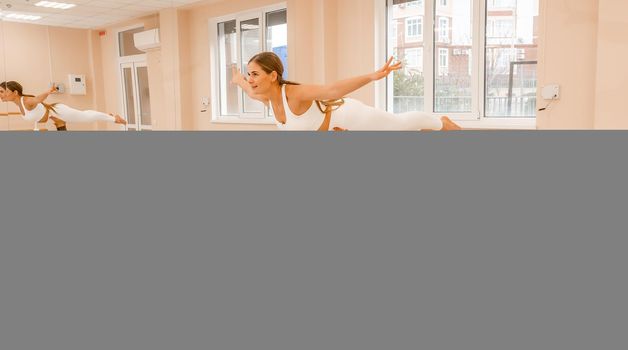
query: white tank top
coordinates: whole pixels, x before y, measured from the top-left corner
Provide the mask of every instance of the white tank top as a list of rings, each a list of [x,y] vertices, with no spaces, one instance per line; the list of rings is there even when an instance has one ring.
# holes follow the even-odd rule
[[[285,89],[287,85],[282,85],[282,98],[286,119],[285,125],[277,121],[278,128],[282,130],[299,131],[317,131],[323,123],[325,115],[321,113],[314,101],[310,107],[306,112],[299,116],[293,114],[288,104]],[[269,104],[274,116],[276,115],[272,107],[272,103]]]
[[[22,107],[24,111],[24,119],[28,121],[30,121],[37,122],[43,118],[46,112],[46,108],[43,104],[39,103],[37,105],[34,109],[29,111],[25,106],[24,101],[24,97],[22,97],[21,100]]]

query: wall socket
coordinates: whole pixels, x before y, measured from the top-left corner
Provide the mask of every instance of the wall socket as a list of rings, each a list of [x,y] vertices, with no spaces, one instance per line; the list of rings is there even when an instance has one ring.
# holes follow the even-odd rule
[[[541,92],[543,99],[548,100],[558,100],[560,97],[560,86],[557,84],[551,84],[551,85],[544,86]]]
[[[210,104],[210,101],[208,97],[202,97],[201,99],[201,103],[202,107],[201,112],[203,113],[207,112]]]

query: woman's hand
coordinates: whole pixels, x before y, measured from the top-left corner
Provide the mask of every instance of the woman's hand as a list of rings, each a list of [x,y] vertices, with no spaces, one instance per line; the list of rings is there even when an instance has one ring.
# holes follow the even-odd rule
[[[244,77],[241,73],[237,67],[237,64],[232,64],[231,66],[232,76],[231,83],[234,84],[239,85],[244,82],[245,82],[245,78]]]
[[[395,58],[391,56],[385,65],[379,70],[374,73],[373,73],[371,77],[373,81],[376,81],[382,79],[386,77],[392,72],[398,70],[402,68],[402,64],[401,62],[397,62],[393,64],[393,59]]]
[[[52,94],[56,94],[60,91],[57,90],[57,86],[53,83],[49,91],[34,97],[28,97],[24,99],[27,109],[31,110],[36,107],[38,103],[44,103],[47,98]]]

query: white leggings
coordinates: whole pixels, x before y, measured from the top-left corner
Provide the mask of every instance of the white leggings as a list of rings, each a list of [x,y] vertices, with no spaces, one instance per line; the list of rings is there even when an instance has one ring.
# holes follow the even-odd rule
[[[330,128],[338,127],[352,131],[376,131],[380,130],[393,131],[416,130],[441,130],[443,127],[442,121],[438,118],[422,112],[410,112],[398,114],[391,113],[368,106],[357,100],[347,98],[342,106],[332,113]]]
[[[58,104],[53,107],[55,111],[51,111],[50,115],[58,118],[66,122],[86,122],[103,121],[115,123],[115,118],[112,116],[98,111],[88,110],[82,111],[75,109],[63,104]]]

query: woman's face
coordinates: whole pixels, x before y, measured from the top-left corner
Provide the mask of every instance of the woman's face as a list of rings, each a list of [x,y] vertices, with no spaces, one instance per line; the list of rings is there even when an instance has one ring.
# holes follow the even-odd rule
[[[273,72],[270,74],[266,73],[257,63],[253,62],[247,65],[248,74],[248,78],[247,80],[252,89],[253,92],[257,94],[263,94],[269,91],[269,90],[277,81],[277,73]]]
[[[14,100],[14,98],[18,95],[17,92],[14,92],[8,89],[6,89],[0,86],[0,97],[3,102],[8,102]]]

